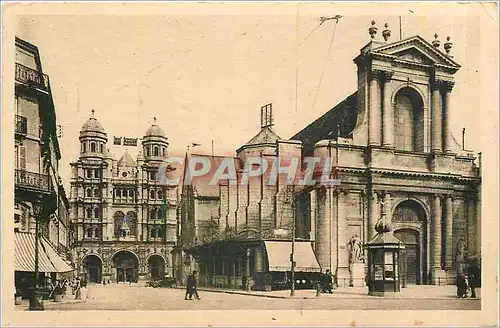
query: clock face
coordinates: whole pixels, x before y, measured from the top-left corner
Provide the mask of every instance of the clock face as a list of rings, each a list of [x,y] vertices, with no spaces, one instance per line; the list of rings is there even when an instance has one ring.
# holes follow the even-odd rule
[[[127,175],[127,172],[123,172],[122,175],[123,177],[127,177],[128,173]]]

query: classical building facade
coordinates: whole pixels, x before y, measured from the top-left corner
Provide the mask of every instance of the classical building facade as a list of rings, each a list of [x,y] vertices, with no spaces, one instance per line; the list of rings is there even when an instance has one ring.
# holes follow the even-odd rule
[[[39,223],[40,262],[39,269],[41,277],[50,275],[53,279],[57,278],[57,274],[71,271],[69,247],[70,241],[68,210],[69,204],[59,173],[59,162],[61,158],[57,131],[56,114],[52,96],[49,77],[43,73],[42,64],[38,48],[34,45],[16,37],[15,44],[16,53],[15,74],[15,133],[14,144],[15,148],[14,197],[14,214],[16,287],[23,289],[27,288],[26,280],[34,275],[34,256],[36,219]],[[33,206],[37,203],[43,205],[41,213],[36,215]],[[27,297],[27,290],[22,290],[23,296]],[[50,258],[50,262],[43,261]]]
[[[450,122],[454,111],[453,98],[454,75],[460,68],[451,55],[452,44],[448,38],[443,51],[437,38],[430,43],[419,36],[390,42],[390,31],[384,30],[382,34],[384,40],[378,40],[376,26],[370,29],[371,40],[354,60],[358,70],[358,91],[291,138],[303,142],[304,154],[332,158],[336,175],[341,181],[339,188],[316,187],[308,193],[311,212],[307,219],[316,222],[311,238],[315,240],[315,250],[322,268],[330,268],[340,280],[349,278],[348,241],[357,234],[366,244],[375,234],[374,225],[382,214],[390,217],[396,235],[406,246],[402,266],[408,283],[429,284],[454,283],[455,265],[464,260],[464,248],[471,255],[480,256],[481,221],[480,216],[480,172],[473,153],[461,148],[451,135]]]
[[[236,152],[235,164],[238,182],[247,156],[278,157],[316,157],[330,160],[332,176],[341,181],[339,186],[313,185],[291,191],[291,200],[285,200],[290,188],[281,183],[271,187],[257,180],[242,188],[227,181],[219,183],[217,187],[208,187],[202,183],[184,188],[182,195],[182,237],[179,248],[195,258],[179,257],[183,262],[176,265],[199,269],[201,283],[208,285],[241,287],[249,281],[262,279],[261,273],[273,274],[272,279],[287,279],[290,268],[290,238],[293,231],[300,242],[306,241],[315,252],[311,257],[308,247],[301,246],[302,252],[294,258],[298,272],[316,272],[316,258],[321,270],[331,269],[339,285],[364,285],[364,273],[352,276],[352,263],[364,263],[363,254],[353,255],[353,244],[367,244],[375,234],[374,224],[385,214],[392,222],[394,233],[405,245],[400,267],[406,284],[439,284],[454,283],[455,269],[468,256],[480,257],[481,245],[480,190],[480,168],[475,165],[475,154],[459,146],[451,134],[450,123],[454,109],[452,101],[453,97],[454,75],[460,68],[451,55],[452,43],[447,39],[442,48],[438,39],[429,42],[418,35],[391,43],[389,29],[377,37],[377,28],[373,25],[369,31],[372,38],[354,59],[358,69],[358,88],[355,92],[288,140],[283,140],[276,135],[269,124],[264,124],[260,133]],[[309,263],[300,267],[298,260]],[[282,272],[281,278],[272,272]]]
[[[135,282],[148,279],[162,279],[166,274],[172,274],[172,264],[171,251],[177,241],[177,186],[168,186],[160,181],[156,177],[159,166],[168,154],[168,140],[164,132],[155,122],[146,132],[142,140],[142,148],[135,161],[127,150],[117,162],[107,146],[108,138],[104,128],[95,117],[92,110],[92,115],[80,130],[80,154],[78,159],[72,163],[71,196],[71,219],[74,231],[74,241],[72,248],[78,271],[90,282],[112,281]]]

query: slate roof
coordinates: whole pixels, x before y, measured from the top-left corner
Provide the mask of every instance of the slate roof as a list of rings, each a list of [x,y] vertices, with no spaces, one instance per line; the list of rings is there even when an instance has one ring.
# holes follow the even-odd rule
[[[302,141],[303,145],[304,155],[309,155],[313,152],[315,144],[321,140],[330,139],[336,139],[337,135],[337,127],[340,123],[340,137],[347,138],[352,138],[352,133],[356,124],[358,112],[357,97],[357,92],[355,92],[339,103],[319,118],[309,124],[309,125],[293,136],[289,139]]]

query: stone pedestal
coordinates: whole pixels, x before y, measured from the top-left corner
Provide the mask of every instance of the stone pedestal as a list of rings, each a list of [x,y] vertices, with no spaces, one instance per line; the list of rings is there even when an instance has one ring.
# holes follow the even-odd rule
[[[350,266],[350,274],[349,287],[364,287],[365,285],[365,268],[364,263],[358,262],[360,263],[351,263]]]
[[[343,267],[339,266],[336,273],[337,287],[346,287],[350,286],[350,274],[349,267]]]
[[[439,268],[440,269],[431,269],[431,283],[434,285],[446,285],[447,283],[447,276],[445,271]]]

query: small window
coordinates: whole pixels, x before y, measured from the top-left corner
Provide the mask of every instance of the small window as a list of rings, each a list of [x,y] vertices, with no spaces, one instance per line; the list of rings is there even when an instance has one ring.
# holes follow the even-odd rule
[[[91,208],[87,208],[86,213],[87,211],[86,215],[87,213],[87,218],[91,218],[92,214],[92,212]]]
[[[162,232],[160,228],[158,228],[157,231],[157,235],[158,237],[162,237],[163,236]]]
[[[149,147],[145,147],[145,152],[147,157],[151,156],[150,155],[150,151]]]
[[[162,156],[165,156],[165,149],[166,148],[162,147]]]
[[[86,197],[92,197],[92,192],[90,188],[89,187],[86,191]]]
[[[96,169],[95,168],[94,173],[95,178],[100,178],[100,169]]]
[[[99,228],[96,227],[94,231],[94,235],[97,239],[99,236]]]
[[[155,209],[151,209],[150,212],[150,220],[155,220],[156,218],[156,211]]]
[[[156,198],[161,199],[163,198],[163,194],[161,190],[159,190],[157,194],[159,196]]]
[[[156,145],[154,148],[153,154],[154,153],[153,155],[155,156],[159,156],[159,149]]]
[[[104,144],[100,143],[100,152],[103,153],[104,151],[103,145]]]
[[[129,197],[134,197],[134,190],[130,189],[132,190],[129,190]]]
[[[162,219],[163,215],[162,214],[162,209],[158,209],[157,216],[158,219]]]
[[[85,146],[87,146],[85,142],[83,142],[82,145],[82,151],[84,154],[87,150],[87,147]]]
[[[116,189],[115,191],[116,195],[116,197],[121,197],[121,190],[120,189]]]
[[[152,238],[156,238],[156,231],[153,227],[151,230],[151,236]]]
[[[156,178],[156,172],[150,172],[150,178],[151,180],[155,180]]]
[[[92,177],[91,170],[92,169],[88,169],[84,170],[86,171],[86,176],[87,178],[91,178]]]
[[[96,152],[96,146],[95,142],[91,142],[91,147],[90,145],[91,149],[91,152]]]
[[[93,229],[89,228],[87,230],[87,236],[88,238],[92,238],[92,230]]]
[[[99,218],[99,208],[96,207],[94,210],[94,216],[95,218]]]
[[[150,199],[155,199],[155,194],[156,194],[154,190],[151,190],[150,193]]]
[[[99,190],[98,189],[94,189],[94,197],[97,198],[99,197]]]

